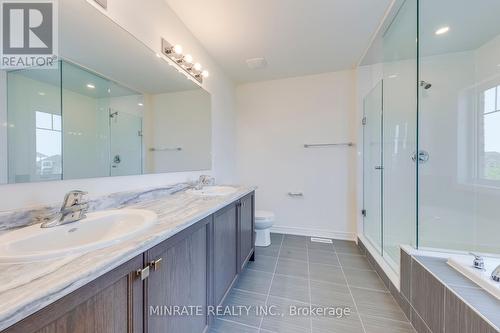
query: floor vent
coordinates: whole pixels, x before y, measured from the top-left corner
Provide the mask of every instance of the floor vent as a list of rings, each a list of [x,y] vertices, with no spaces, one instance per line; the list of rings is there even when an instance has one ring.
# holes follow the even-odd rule
[[[330,239],[323,238],[319,238],[311,237],[311,242],[324,243],[333,244],[332,240]]]

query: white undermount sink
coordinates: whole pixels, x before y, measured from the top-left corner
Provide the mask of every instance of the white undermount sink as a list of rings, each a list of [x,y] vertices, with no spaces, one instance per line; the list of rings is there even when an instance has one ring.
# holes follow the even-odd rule
[[[194,195],[209,196],[220,196],[229,195],[235,193],[238,189],[230,186],[206,186],[199,190],[193,189],[189,190],[189,193],[196,194]]]
[[[13,263],[32,262],[58,258],[69,255],[78,254],[99,249],[119,243],[131,238],[143,232],[157,222],[157,215],[153,212],[147,210],[131,209],[120,209],[89,213],[86,218],[79,221],[49,228],[41,228],[39,224],[9,232],[0,236],[0,263]]]

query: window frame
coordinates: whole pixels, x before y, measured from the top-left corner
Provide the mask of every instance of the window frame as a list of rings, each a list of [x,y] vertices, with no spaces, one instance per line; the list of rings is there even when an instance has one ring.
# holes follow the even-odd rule
[[[496,82],[481,86],[478,101],[477,118],[477,129],[475,138],[476,142],[477,155],[474,176],[476,182],[482,185],[494,187],[500,187],[500,179],[496,180],[486,178],[485,173],[485,122],[486,116],[497,113],[500,114],[500,83]],[[485,112],[485,93],[490,90],[495,88],[495,108],[493,111]]]

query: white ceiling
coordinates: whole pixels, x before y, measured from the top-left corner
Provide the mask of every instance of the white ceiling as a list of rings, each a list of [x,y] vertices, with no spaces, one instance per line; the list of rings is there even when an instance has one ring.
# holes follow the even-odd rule
[[[165,0],[169,5],[231,78],[238,82],[244,82],[266,80],[348,69],[356,65],[368,45],[391,0],[385,0],[199,0]],[[269,66],[263,69],[252,70],[247,67],[245,59],[265,57]]]

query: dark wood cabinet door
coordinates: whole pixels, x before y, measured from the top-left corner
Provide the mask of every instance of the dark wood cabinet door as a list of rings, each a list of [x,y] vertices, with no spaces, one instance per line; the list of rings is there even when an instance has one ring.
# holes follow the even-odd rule
[[[237,246],[237,233],[238,229],[237,224],[237,211],[236,204],[231,204],[214,214],[214,282],[214,299],[216,305],[219,305],[227,291],[231,286],[236,276],[238,267]]]
[[[149,277],[146,282],[147,288],[147,305],[145,313],[148,333],[169,333],[184,332],[201,333],[208,327],[207,308],[209,301],[209,279],[208,274],[209,232],[211,217],[187,229],[148,251],[146,255],[148,262],[152,263]],[[157,265],[153,263],[161,260]]]
[[[143,332],[143,284],[141,279],[136,276],[136,271],[143,267],[143,255],[133,259],[110,272],[82,287],[3,331],[5,333],[12,333],[16,332],[23,333],[72,333],[76,332],[125,333],[136,333]]]
[[[239,207],[239,225],[240,230],[239,235],[239,259],[240,269],[244,269],[243,268],[247,261],[253,253],[254,247],[254,196],[255,195],[251,194],[241,199]]]

